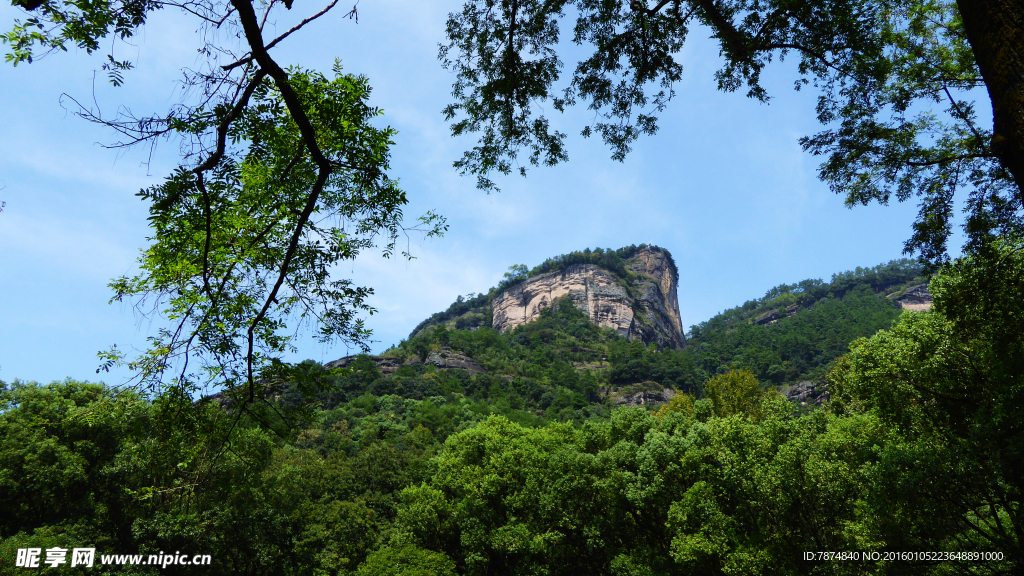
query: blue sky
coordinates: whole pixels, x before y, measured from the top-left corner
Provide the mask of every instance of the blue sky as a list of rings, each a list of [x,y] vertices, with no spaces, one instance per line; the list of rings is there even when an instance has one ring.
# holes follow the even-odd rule
[[[784,284],[899,258],[917,207],[913,204],[848,208],[816,178],[817,160],[799,150],[798,137],[816,132],[813,91],[793,92],[794,67],[788,62],[767,71],[766,82],[774,98],[770,105],[716,91],[713,75],[720,62],[706,30],[694,29],[681,57],[685,70],[656,136],[641,139],[625,162],[617,163],[600,141],[577,136],[590,116],[583,110],[551,116],[554,126],[570,135],[568,164],[499,179],[502,193],[485,195],[472,179],[458,176],[450,165],[473,140],[451,137],[440,110],[449,102],[452,77],[435,59],[448,12],[459,9],[460,1],[365,0],[359,4],[359,23],[342,19],[343,7],[285,41],[275,53],[277,61],[329,72],[334,58],[341,58],[347,71],[368,75],[374,89],[372,103],[384,109],[384,121],[398,130],[391,171],[409,195],[408,217],[433,209],[449,218],[449,232],[441,239],[410,238],[415,260],[385,259],[368,252],[338,273],[376,290],[371,302],[379,312],[368,319],[378,352],[403,339],[419,321],[450,304],[457,295],[488,290],[511,264],[536,265],[545,258],[577,249],[651,243],[670,249],[680,269],[679,304],[685,327]],[[161,142],[150,160],[148,150],[111,151],[98,144],[115,141],[114,135],[75,116],[63,93],[111,112],[121,103],[139,114],[163,111],[176,100],[181,67],[195,64],[196,33],[190,21],[169,12],[155,14],[132,46],[118,46],[118,55],[136,63],[123,88],[111,89],[97,70],[101,59],[72,50],[0,72],[0,199],[6,202],[0,225],[0,380],[98,379],[96,352],[114,345],[129,351],[143,348],[146,335],[159,325],[128,304],[109,304],[108,280],[130,272],[147,236],[146,207],[134,194],[166,176],[176,164],[178,150],[174,142]],[[303,336],[296,358],[329,361],[353,352],[340,344],[325,347]],[[18,11],[2,3],[0,20],[7,29]],[[128,374],[117,371],[102,377],[115,385]],[[294,11],[318,9],[296,1]],[[286,14],[277,29],[287,29]]]

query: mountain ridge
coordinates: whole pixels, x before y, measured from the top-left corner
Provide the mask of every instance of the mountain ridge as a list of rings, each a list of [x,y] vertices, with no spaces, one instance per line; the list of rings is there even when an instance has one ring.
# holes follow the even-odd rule
[[[596,258],[585,251],[550,259],[532,272],[516,265],[503,283],[484,294],[458,298],[447,311],[430,316],[407,340],[368,360],[382,378],[394,373],[393,381],[374,384],[369,390],[415,397],[454,393],[482,401],[495,397],[506,398],[515,409],[559,419],[585,418],[620,403],[657,403],[670,397],[672,391],[701,395],[706,380],[735,369],[749,369],[763,385],[790,391],[798,402],[817,403],[828,390],[823,377],[853,341],[887,327],[906,309],[921,310],[929,300],[923,266],[910,260],[896,260],[875,266],[834,274],[829,282],[813,279],[772,287],[763,297],[750,300],[691,327],[685,349],[630,339],[610,327],[600,328],[567,291],[538,308],[537,318],[502,331],[491,328],[491,301],[509,291],[520,291],[532,279],[583,270],[579,257]],[[621,271],[628,271],[623,249],[597,255]],[[630,247],[629,258],[642,251],[642,247]],[[670,268],[673,286],[677,278],[674,264]],[[637,295],[637,285],[627,284],[630,290]]]
[[[685,347],[685,336],[679,311],[677,294],[678,270],[669,250],[653,245],[641,244],[614,249],[587,249],[551,257],[532,269],[522,264],[511,266],[501,282],[484,293],[459,296],[447,310],[432,315],[418,324],[409,335],[410,339],[439,324],[458,329],[494,328],[500,332],[506,332],[525,322],[535,320],[541,311],[565,294],[599,326],[612,328],[620,335],[650,343],[677,348]]]

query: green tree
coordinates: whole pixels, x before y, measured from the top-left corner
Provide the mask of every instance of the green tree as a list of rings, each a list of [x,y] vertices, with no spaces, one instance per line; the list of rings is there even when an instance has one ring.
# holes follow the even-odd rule
[[[465,574],[647,574],[860,574],[878,570],[879,564],[805,561],[802,553],[817,547],[869,551],[882,548],[860,524],[870,490],[869,476],[887,442],[887,430],[874,415],[840,416],[822,411],[794,419],[787,403],[776,397],[765,402],[761,420],[738,414],[718,418],[707,399],[696,401],[692,411],[671,409],[657,415],[635,408],[619,408],[608,418],[574,428],[559,424],[531,430],[495,416],[449,438],[435,460],[436,471],[426,483],[404,489],[389,548],[442,552]]]
[[[457,576],[455,565],[445,554],[408,546],[397,548],[387,547],[377,550],[367,558],[366,562],[361,565],[356,573],[360,576]]]
[[[227,446],[222,442],[232,419],[211,402],[178,401],[165,397],[152,402],[134,392],[69,381],[44,386],[16,382],[10,386],[0,385],[0,503],[7,511],[0,526],[0,571],[13,561],[17,547],[97,547],[97,554],[156,554],[177,549],[185,553],[212,553],[214,569],[221,572],[282,573],[294,565],[289,542],[292,531],[304,528],[292,514],[301,501],[278,498],[280,492],[267,488],[260,474],[272,464],[275,444],[271,434],[243,420]],[[157,574],[158,567],[142,568],[133,573]]]
[[[831,376],[839,410],[872,413],[894,430],[894,442],[884,451],[876,472],[879,489],[873,500],[875,528],[891,546],[948,549],[971,546],[979,550],[1001,550],[1011,566],[1024,562],[1024,534],[1020,521],[1024,491],[1024,398],[1024,310],[1018,297],[1024,286],[1024,248],[1017,242],[998,242],[989,250],[949,265],[931,282],[936,304],[929,313],[905,313],[892,328],[856,342]],[[997,572],[1004,564],[975,568]]]
[[[762,402],[767,392],[762,390],[754,374],[748,370],[731,370],[728,373],[713,377],[704,384],[705,391],[709,399],[713,402],[716,415],[723,417],[735,415],[742,415],[756,418],[760,416]]]
[[[760,75],[773,60],[798,59],[797,88],[813,83],[819,91],[816,113],[825,130],[800,140],[806,151],[826,157],[819,174],[850,205],[921,198],[921,210],[906,248],[934,261],[944,260],[956,191],[967,191],[969,244],[983,243],[990,235],[1021,230],[1024,175],[1024,54],[1024,12],[1019,3],[1000,0],[969,2],[910,0],[835,0],[815,2],[724,0],[596,1],[470,0],[448,18],[448,41],[438,53],[444,66],[455,71],[454,102],[444,110],[454,134],[480,133],[479,143],[454,164],[460,171],[477,176],[480,187],[493,188],[492,171],[508,174],[521,152],[534,165],[565,161],[564,133],[552,131],[542,111],[584,104],[596,113],[594,123],[583,128],[583,136],[599,135],[611,147],[613,159],[622,160],[640,134],[653,134],[683,72],[677,57],[692,29],[707,29],[719,44],[722,64],[715,77],[725,92],[746,88],[748,96],[764,103],[770,99]],[[575,65],[563,89],[555,88],[564,64],[557,48],[567,13],[576,15],[570,39],[593,50]],[[994,123],[985,127],[978,122],[979,108],[991,106]]]
[[[178,136],[186,153],[179,168],[162,183],[139,193],[150,206],[151,244],[142,254],[138,276],[113,280],[114,300],[154,301],[156,310],[173,324],[150,338],[150,348],[138,358],[127,359],[115,348],[103,354],[104,368],[127,360],[143,387],[187,391],[206,385],[225,388],[240,410],[269,423],[282,420],[265,402],[258,413],[251,408],[267,396],[256,383],[304,376],[281,360],[290,347],[289,319],[312,323],[320,340],[339,339],[365,348],[368,334],[358,314],[374,312],[366,302],[373,289],[332,278],[331,269],[379,243],[386,257],[394,254],[407,197],[388,174],[393,129],[374,126],[380,111],[369,104],[370,87],[366,78],[344,74],[336,63],[333,78],[297,67],[284,69],[269,53],[275,45],[336,6],[336,0],[272,41],[263,39],[262,25],[280,3],[228,2],[170,4],[144,1],[86,3],[48,0],[15,3],[30,15],[1,38],[13,49],[6,58],[14,64],[32,61],[34,50],[65,50],[72,43],[92,53],[108,35],[127,42],[154,11],[174,6],[196,20],[201,31],[199,51],[210,59],[185,74],[185,98],[163,115],[137,118],[126,113],[110,118],[83,107],[78,115],[109,127],[124,137],[114,147],[154,144],[159,137]],[[217,44],[215,29],[227,24],[237,31],[248,53],[236,56],[227,45]],[[120,85],[131,63],[115,61],[112,47],[107,66],[113,85]],[[430,213],[419,219],[427,236],[443,233],[443,219]]]

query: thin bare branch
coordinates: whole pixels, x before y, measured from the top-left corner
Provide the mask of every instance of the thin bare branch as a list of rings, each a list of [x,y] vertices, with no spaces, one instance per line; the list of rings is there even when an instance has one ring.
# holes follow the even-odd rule
[[[254,75],[246,87],[241,96],[229,113],[224,116],[217,128],[217,142],[215,151],[201,164],[191,171],[195,174],[199,174],[214,167],[223,156],[225,150],[227,133],[230,126],[238,117],[248,104],[249,100],[257,87],[268,74],[261,68]]]
[[[954,156],[928,161],[921,162],[907,161],[908,165],[916,167],[923,167],[937,165],[942,165],[967,159],[982,158],[996,158],[995,154],[987,153],[980,154],[969,154]]]
[[[272,48],[293,33],[297,31],[307,24],[315,20],[328,12],[336,5],[339,0],[331,0],[333,1],[320,11],[304,20],[273,40],[265,46],[266,51]],[[251,55],[230,64],[220,67],[224,70],[227,71],[253,61],[253,56]],[[356,14],[357,4],[353,6],[352,10],[343,17],[353,18]],[[263,26],[260,26],[261,31]]]

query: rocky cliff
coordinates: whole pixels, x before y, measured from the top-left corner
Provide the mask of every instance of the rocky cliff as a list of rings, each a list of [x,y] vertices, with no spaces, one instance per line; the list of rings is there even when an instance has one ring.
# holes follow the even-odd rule
[[[539,317],[541,311],[565,295],[597,325],[614,329],[620,335],[630,339],[656,343],[673,348],[683,348],[685,344],[677,297],[677,272],[668,253],[656,248],[643,247],[625,262],[626,277],[592,264],[578,264],[529,278],[496,296],[492,304],[492,327],[503,333]]]
[[[401,366],[422,363],[429,366],[434,366],[438,369],[445,370],[456,368],[467,370],[470,375],[486,373],[484,369],[469,357],[444,345],[439,351],[428,354],[425,360],[421,361],[418,356],[411,356],[403,362],[394,357],[385,357],[374,355],[366,355],[366,357],[373,361],[384,376],[390,376],[396,373]],[[351,355],[325,364],[324,368],[346,368],[362,355]]]
[[[932,298],[927,284],[920,284],[909,288],[896,294],[888,296],[895,301],[901,308],[914,311],[927,311],[931,309],[932,303]]]

